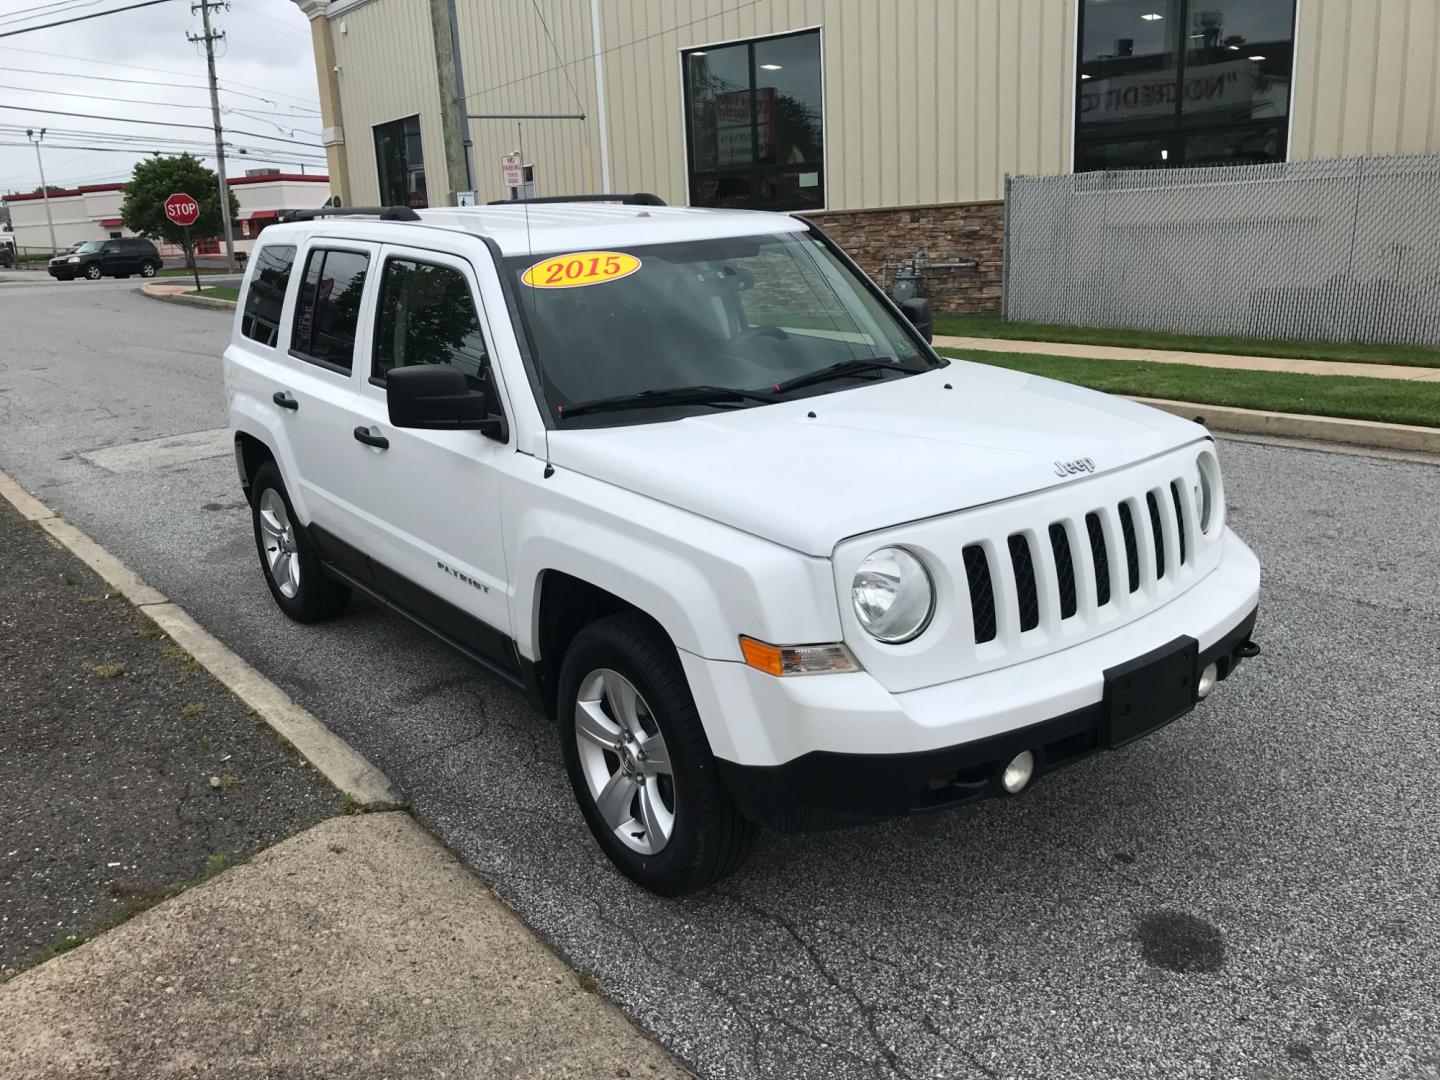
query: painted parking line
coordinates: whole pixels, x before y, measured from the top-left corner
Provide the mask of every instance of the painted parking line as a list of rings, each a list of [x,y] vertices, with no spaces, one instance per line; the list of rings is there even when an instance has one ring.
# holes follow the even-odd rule
[[[80,454],[82,458],[113,473],[134,473],[226,455],[233,452],[233,437],[228,429],[223,428],[170,436],[119,445]]]

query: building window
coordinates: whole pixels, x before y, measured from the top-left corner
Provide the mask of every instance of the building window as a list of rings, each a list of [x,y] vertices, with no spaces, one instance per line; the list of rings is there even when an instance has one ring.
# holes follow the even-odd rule
[[[1286,160],[1296,0],[1080,0],[1081,19],[1076,118],[1075,171],[1262,163]]]
[[[689,50],[683,54],[690,205],[697,206],[781,210],[819,209],[824,205],[823,96],[819,30],[815,30],[739,43]]]
[[[374,126],[374,132],[379,192],[382,205],[391,206],[428,207],[428,202],[419,115]]]

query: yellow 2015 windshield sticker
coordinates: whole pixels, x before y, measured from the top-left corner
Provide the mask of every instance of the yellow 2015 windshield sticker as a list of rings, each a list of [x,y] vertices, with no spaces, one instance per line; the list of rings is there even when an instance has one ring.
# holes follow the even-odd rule
[[[641,261],[633,255],[610,251],[583,251],[554,256],[533,265],[522,274],[522,282],[530,287],[548,289],[581,287],[614,281],[634,273],[641,268]]]

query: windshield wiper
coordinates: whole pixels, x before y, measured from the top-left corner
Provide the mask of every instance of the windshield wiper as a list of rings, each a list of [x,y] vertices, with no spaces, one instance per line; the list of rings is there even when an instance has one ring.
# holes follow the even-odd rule
[[[871,371],[900,371],[909,374],[917,373],[913,369],[904,367],[892,359],[873,358],[846,360],[812,372],[792,378],[777,384],[774,388],[775,393],[784,393],[788,391],[821,383],[832,379],[862,374]]]
[[[647,390],[632,394],[619,395],[582,402],[559,408],[560,418],[565,419],[588,413],[696,404],[703,405],[749,400],[772,403],[778,400],[773,393],[707,385],[694,385]]]

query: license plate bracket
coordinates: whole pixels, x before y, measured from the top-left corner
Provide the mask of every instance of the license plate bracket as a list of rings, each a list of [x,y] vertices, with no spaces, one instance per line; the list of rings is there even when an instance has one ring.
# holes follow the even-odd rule
[[[1181,637],[1148,653],[1105,671],[1102,729],[1102,739],[1112,749],[1127,744],[1167,724],[1191,711],[1197,702],[1196,689],[1199,653],[1197,640],[1189,637]]]

